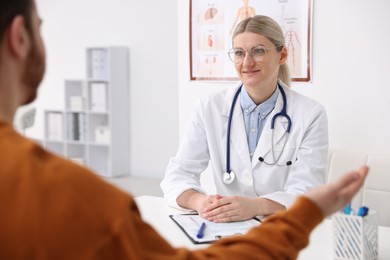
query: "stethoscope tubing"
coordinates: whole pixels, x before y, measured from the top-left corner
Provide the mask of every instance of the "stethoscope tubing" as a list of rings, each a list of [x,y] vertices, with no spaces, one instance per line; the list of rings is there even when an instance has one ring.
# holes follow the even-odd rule
[[[227,151],[226,158],[227,158],[226,163],[226,173],[230,174],[231,171],[230,166],[230,136],[231,124],[233,115],[234,107],[242,88],[242,85],[241,85],[238,90],[237,90],[233,99],[229,115],[228,123],[227,128],[227,134],[226,151]]]
[[[287,128],[285,133],[283,136],[288,135],[291,129],[292,122],[291,119],[287,113],[287,100],[285,92],[282,87],[278,83],[278,87],[282,96],[283,102],[283,106],[281,111],[273,116],[271,120],[272,139],[271,142],[272,142],[271,147],[274,163],[268,163],[261,157],[258,159],[268,165],[289,166],[291,165],[291,161],[289,161],[284,165],[279,165],[278,162],[281,157],[282,152],[276,159],[274,152],[273,141],[273,131],[275,126],[275,122],[278,117],[285,117],[287,120]],[[226,184],[231,184],[235,177],[235,173],[231,171],[230,166],[230,138],[231,126],[234,108],[239,95],[242,89],[242,84],[236,92],[234,96],[229,114],[227,129],[226,144],[226,172],[224,173],[223,180]],[[287,140],[287,136],[286,136],[282,151],[283,153]]]
[[[291,119],[287,113],[287,100],[286,95],[283,89],[283,88],[278,85],[279,87],[280,92],[282,96],[283,102],[283,106],[281,111],[273,116],[271,122],[271,129],[274,129],[276,119],[278,118],[276,117],[284,117],[288,120],[286,132],[289,133],[291,128],[291,123],[292,125]]]

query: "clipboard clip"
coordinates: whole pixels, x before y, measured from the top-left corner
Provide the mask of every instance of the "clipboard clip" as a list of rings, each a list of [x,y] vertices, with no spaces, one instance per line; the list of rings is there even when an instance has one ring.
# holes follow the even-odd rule
[[[244,235],[241,233],[236,233],[232,235],[221,236],[223,235],[215,235],[215,239],[218,240],[225,238],[234,237]]]

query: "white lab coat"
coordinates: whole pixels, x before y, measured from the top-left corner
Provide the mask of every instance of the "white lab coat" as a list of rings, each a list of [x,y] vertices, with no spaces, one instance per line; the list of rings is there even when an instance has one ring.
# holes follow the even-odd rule
[[[226,170],[226,136],[229,113],[234,95],[241,83],[236,87],[210,95],[198,102],[194,109],[176,156],[170,159],[164,178],[161,184],[164,196],[170,205],[178,207],[176,200],[178,196],[188,189],[193,189],[203,193],[207,193],[200,187],[200,175],[208,166],[210,161],[217,193],[223,196],[236,195],[250,197],[264,197],[288,207],[293,203],[297,195],[304,193],[312,187],[325,183],[328,151],[328,130],[326,113],[322,105],[286,87],[283,83],[279,82],[285,91],[287,99],[287,113],[293,121],[284,151],[278,163],[284,164],[289,160],[293,164],[288,166],[267,165],[257,159],[262,156],[268,164],[274,162],[271,151],[271,144],[272,132],[270,128],[272,116],[282,110],[283,100],[280,92],[274,108],[268,117],[252,160],[250,158],[246,133],[242,111],[239,97],[234,108],[231,128],[230,147],[230,166],[237,176],[232,184],[224,184],[223,179],[223,174]],[[274,135],[274,151],[277,158],[284,143],[282,136],[285,132],[286,120],[279,117],[275,124]]]

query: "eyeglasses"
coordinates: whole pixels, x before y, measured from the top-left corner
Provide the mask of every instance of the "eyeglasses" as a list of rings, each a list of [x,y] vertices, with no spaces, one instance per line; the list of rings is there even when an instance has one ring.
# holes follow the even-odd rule
[[[251,57],[252,57],[254,61],[258,62],[262,60],[267,51],[278,47],[281,47],[282,45],[266,48],[260,45],[257,45],[246,51],[244,49],[240,48],[234,48],[229,51],[228,54],[231,61],[237,64],[242,63],[246,56],[247,51]]]

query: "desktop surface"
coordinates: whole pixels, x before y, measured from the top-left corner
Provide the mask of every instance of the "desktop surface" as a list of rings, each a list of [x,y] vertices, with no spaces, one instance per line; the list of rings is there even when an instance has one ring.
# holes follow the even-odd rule
[[[152,226],[174,247],[186,247],[192,249],[199,249],[207,246],[207,244],[194,244],[174,222],[169,217],[170,214],[188,213],[188,211],[184,211],[168,206],[162,197],[148,196],[142,196],[134,198],[140,210],[143,219]],[[299,253],[298,257],[299,260],[327,260],[334,259],[332,248],[332,222],[328,219],[326,219],[314,229],[310,237],[310,242],[308,246]],[[380,226],[378,230],[378,240],[379,260],[386,260],[390,259],[390,248],[388,245],[388,241],[390,241],[390,227],[384,227]]]

